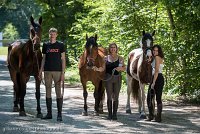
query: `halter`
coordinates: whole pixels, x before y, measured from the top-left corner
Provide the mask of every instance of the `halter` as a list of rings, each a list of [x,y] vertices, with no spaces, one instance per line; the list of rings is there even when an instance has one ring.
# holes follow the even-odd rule
[[[33,45],[33,53],[34,52],[38,51],[34,49],[35,48],[35,44],[34,43],[36,39],[39,39],[39,43],[41,39],[40,38],[37,34],[32,38],[30,34],[30,37],[31,41]]]

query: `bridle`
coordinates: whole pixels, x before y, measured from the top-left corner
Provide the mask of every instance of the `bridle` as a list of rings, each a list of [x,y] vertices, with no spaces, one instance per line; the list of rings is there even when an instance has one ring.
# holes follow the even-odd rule
[[[86,61],[87,67],[88,69],[93,67],[98,56],[98,47],[99,46],[94,46],[92,43],[91,46],[88,48],[86,48],[86,56],[87,54],[86,59],[87,63]],[[96,49],[97,49],[97,50],[95,50],[95,54],[97,51],[97,53],[94,57],[93,54],[92,49]],[[95,47],[97,48],[94,48]]]
[[[152,47],[142,47],[143,53],[143,54],[145,57],[145,61],[149,64],[150,64],[152,60],[149,58],[152,57]],[[150,50],[150,51],[149,52],[149,50]]]

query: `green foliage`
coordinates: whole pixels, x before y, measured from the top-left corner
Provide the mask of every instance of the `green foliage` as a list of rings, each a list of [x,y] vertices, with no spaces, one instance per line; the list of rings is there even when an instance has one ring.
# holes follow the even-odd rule
[[[2,31],[3,33],[3,39],[5,39],[14,40],[19,38],[19,34],[16,28],[16,27],[13,26],[12,23],[8,23]]]

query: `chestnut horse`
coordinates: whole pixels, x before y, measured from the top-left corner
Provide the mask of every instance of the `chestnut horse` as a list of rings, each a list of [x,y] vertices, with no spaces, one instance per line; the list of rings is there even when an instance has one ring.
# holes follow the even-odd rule
[[[133,98],[138,102],[138,110],[140,114],[140,118],[146,118],[145,107],[145,94],[144,90],[145,88],[145,84],[149,84],[151,82],[152,74],[151,60],[152,52],[151,47],[152,49],[153,43],[153,37],[152,37],[155,33],[155,31],[154,30],[152,34],[146,33],[143,30],[143,36],[141,42],[141,48],[135,49],[130,52],[128,57],[127,72],[127,98],[126,111],[127,113],[131,113],[130,102],[130,95],[132,91]]]
[[[88,115],[87,108],[87,98],[88,94],[87,90],[86,85],[88,81],[91,81],[95,88],[94,91],[95,104],[94,109],[94,115],[96,115],[98,116],[100,112],[103,112],[100,110],[103,110],[103,101],[102,103],[104,96],[104,88],[102,80],[103,79],[105,74],[105,70],[100,71],[94,70],[94,67],[99,69],[100,68],[105,68],[105,61],[104,56],[105,58],[106,51],[104,48],[100,47],[98,47],[97,40],[97,36],[96,34],[94,38],[93,36],[89,38],[88,37],[86,34],[86,40],[85,49],[83,53],[80,58],[79,64],[79,68],[80,80],[82,84],[83,88],[84,106],[84,110],[82,114],[82,115],[86,116]]]
[[[17,112],[18,110],[20,116],[26,116],[26,113],[24,107],[24,99],[26,92],[26,85],[31,75],[34,76],[36,83],[36,91],[35,95],[37,100],[37,116],[38,118],[42,117],[42,115],[40,105],[40,84],[41,82],[38,77],[39,70],[41,63],[42,58],[42,54],[40,49],[40,45],[42,28],[41,26],[42,22],[42,17],[39,18],[39,23],[34,22],[34,20],[32,16],[30,18],[31,25],[30,23],[30,38],[29,40],[25,42],[21,41],[16,41],[8,46],[8,56],[7,60],[8,64],[8,68],[10,73],[11,80],[13,81],[14,86],[14,104],[13,111]],[[20,107],[19,109],[18,107],[18,103]]]

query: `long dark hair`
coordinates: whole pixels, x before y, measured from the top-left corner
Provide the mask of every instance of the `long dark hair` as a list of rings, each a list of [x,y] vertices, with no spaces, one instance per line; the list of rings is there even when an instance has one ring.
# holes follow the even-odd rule
[[[161,46],[156,44],[156,46],[155,44],[152,48],[153,51],[155,49],[153,48],[158,48],[158,56],[164,59],[164,54],[162,50]]]

